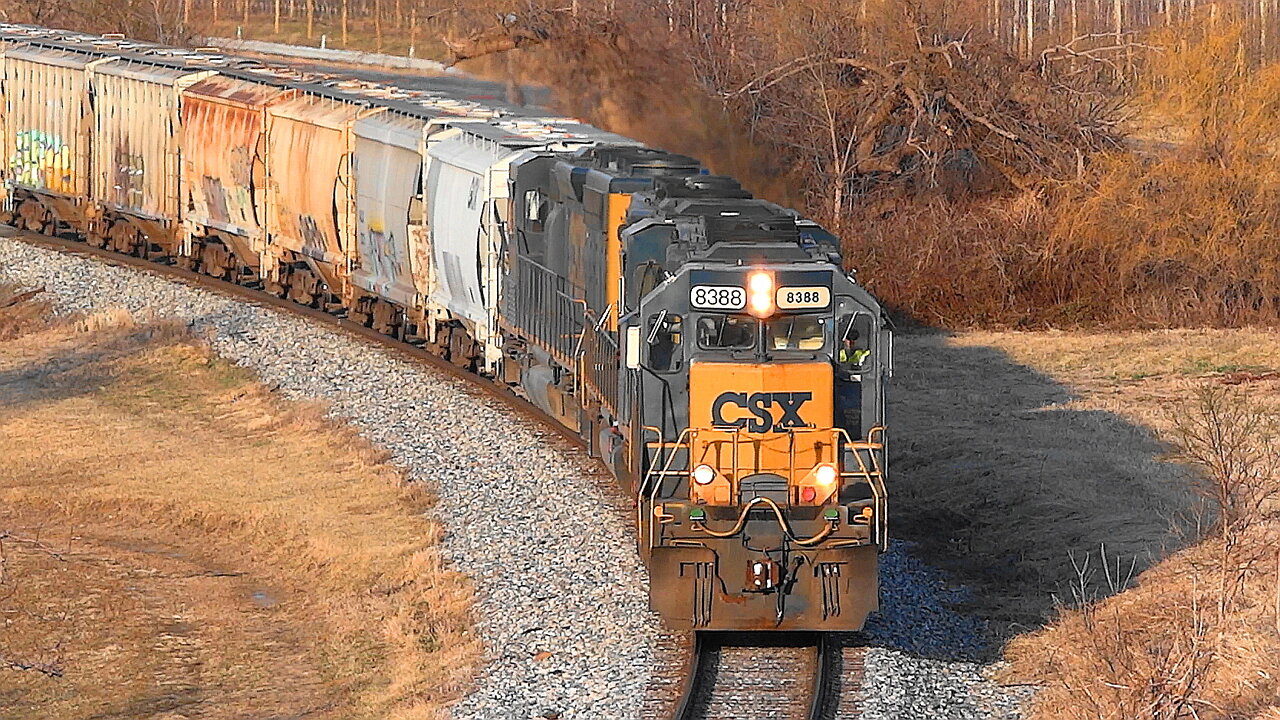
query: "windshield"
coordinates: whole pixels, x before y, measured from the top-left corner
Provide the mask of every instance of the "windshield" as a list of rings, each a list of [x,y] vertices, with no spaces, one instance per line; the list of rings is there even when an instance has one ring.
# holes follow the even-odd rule
[[[821,351],[825,345],[827,320],[824,316],[814,315],[796,315],[776,318],[769,321],[766,328],[767,348],[772,351]]]
[[[729,315],[701,316],[697,324],[697,336],[699,346],[704,349],[749,349],[754,347],[756,322],[753,318]]]

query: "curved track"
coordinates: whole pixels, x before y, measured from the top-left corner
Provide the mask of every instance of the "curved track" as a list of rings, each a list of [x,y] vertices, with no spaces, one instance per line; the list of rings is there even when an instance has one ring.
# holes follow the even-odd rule
[[[323,323],[369,342],[373,342],[401,355],[426,364],[453,377],[466,381],[474,388],[504,403],[520,414],[535,421],[578,448],[585,448],[585,444],[579,436],[553,420],[535,405],[489,379],[460,367],[424,349],[397,339],[329,312],[302,305],[255,288],[215,278],[170,264],[98,248],[78,240],[17,230],[11,238],[70,254],[92,257],[110,264],[138,269],[179,280],[187,284],[234,296],[265,306],[279,309]]]

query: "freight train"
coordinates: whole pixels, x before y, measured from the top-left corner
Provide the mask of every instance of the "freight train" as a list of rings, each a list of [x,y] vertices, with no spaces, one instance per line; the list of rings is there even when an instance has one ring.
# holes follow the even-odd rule
[[[581,438],[634,496],[637,542],[651,572],[650,605],[674,626],[704,630],[854,630],[877,608],[877,557],[888,545],[885,390],[891,371],[891,327],[880,305],[842,266],[839,241],[813,221],[751,195],[731,178],[712,174],[700,162],[571,120],[459,97],[311,74],[225,55],[32,27],[0,25],[4,222],[40,233],[73,233],[92,245],[188,268],[336,313],[437,354],[529,399]],[[502,493],[502,477],[477,477]],[[584,503],[564,513],[602,512]]]

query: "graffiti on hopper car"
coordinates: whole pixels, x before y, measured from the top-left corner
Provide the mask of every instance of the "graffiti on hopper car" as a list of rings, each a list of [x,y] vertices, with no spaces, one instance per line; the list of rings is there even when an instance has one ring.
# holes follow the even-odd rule
[[[42,188],[55,192],[74,193],[74,158],[70,147],[65,144],[60,136],[35,130],[16,133],[14,151],[9,164],[12,182],[17,185]]]
[[[113,188],[116,192],[116,201],[121,205],[127,207],[141,207],[144,199],[144,186],[146,174],[144,156],[140,153],[132,153],[126,144],[117,144],[114,155],[114,176],[112,184]]]
[[[400,244],[393,233],[388,232],[381,218],[375,218],[367,225],[367,233],[361,238],[362,242],[361,250],[365,260],[371,266],[370,268],[378,277],[383,279],[398,278],[404,275],[406,270],[404,261],[399,251]]]

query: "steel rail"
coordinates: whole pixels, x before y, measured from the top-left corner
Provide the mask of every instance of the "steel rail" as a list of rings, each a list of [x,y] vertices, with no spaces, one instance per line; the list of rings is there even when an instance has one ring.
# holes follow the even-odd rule
[[[672,716],[673,720],[696,720],[697,709],[696,704],[702,692],[701,685],[704,680],[706,669],[707,646],[702,632],[694,632],[692,657],[688,668],[683,691],[676,705]]]
[[[813,675],[803,716],[808,720],[829,720],[839,704],[838,694],[842,689],[839,682],[841,646],[828,631],[796,635],[805,639],[801,646],[812,644],[814,652],[812,667]],[[730,634],[725,638],[710,639],[705,632],[694,632],[693,650],[681,696],[672,713],[672,720],[701,720],[706,712],[705,701],[716,682],[720,668],[711,671],[709,657],[723,647],[737,645],[732,640],[734,635]]]
[[[328,325],[346,334],[367,342],[376,344],[414,361],[423,363],[454,378],[464,381],[470,386],[503,403],[519,414],[553,432],[578,449],[585,449],[586,443],[579,435],[557,422],[540,408],[490,379],[460,367],[426,349],[397,339],[329,312],[303,305],[258,289],[213,277],[173,265],[92,246],[82,241],[18,230],[8,238],[71,255],[91,257],[110,265],[129,268],[180,281],[188,285],[286,312]]]
[[[834,709],[837,704],[831,696],[833,692],[839,692],[834,683],[833,672],[833,650],[839,650],[839,644],[833,642],[831,633],[820,633],[816,643],[816,651],[817,657],[809,709],[807,714],[808,720],[827,720],[829,709]]]

